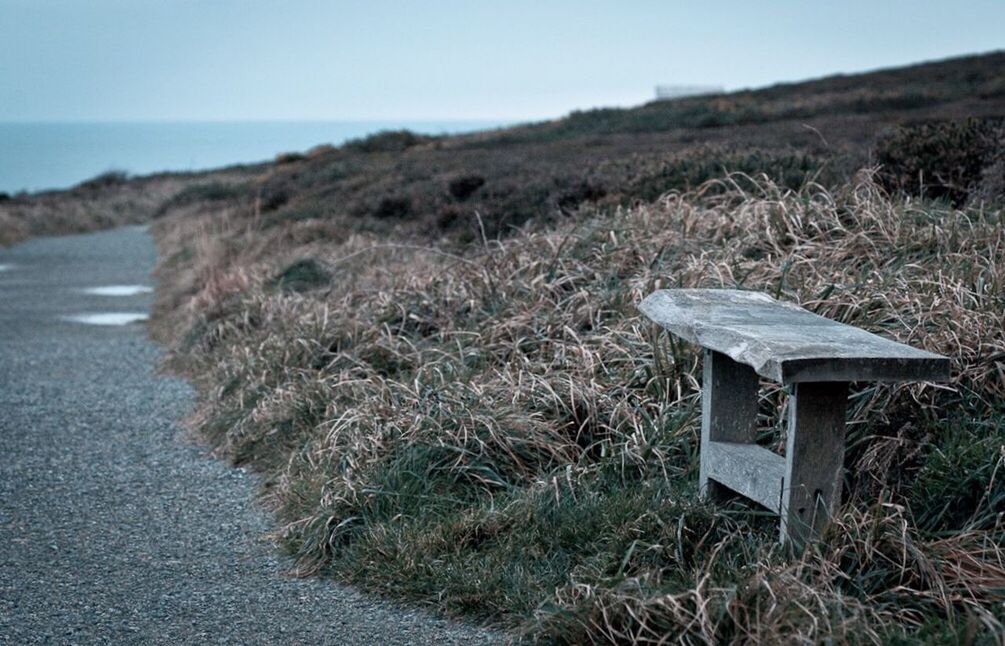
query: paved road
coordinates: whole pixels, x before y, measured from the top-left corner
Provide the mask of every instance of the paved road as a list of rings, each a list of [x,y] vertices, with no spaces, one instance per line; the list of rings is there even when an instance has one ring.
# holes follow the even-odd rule
[[[318,644],[485,643],[494,636],[367,596],[327,580],[284,577],[289,562],[262,538],[270,521],[254,502],[255,477],[205,456],[203,451],[179,440],[178,421],[192,405],[192,393],[183,381],[155,374],[159,351],[147,340],[142,323],[102,328],[62,319],[80,313],[146,311],[150,296],[89,296],[80,290],[102,285],[148,283],[155,252],[143,228],[133,227],[95,234],[39,239],[0,251],[0,643],[151,643]]]

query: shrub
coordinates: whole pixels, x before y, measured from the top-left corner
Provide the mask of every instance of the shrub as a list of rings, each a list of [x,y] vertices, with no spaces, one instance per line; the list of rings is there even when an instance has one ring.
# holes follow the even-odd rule
[[[260,208],[262,212],[266,212],[273,211],[285,205],[290,199],[290,191],[288,187],[282,185],[266,184],[259,191]]]
[[[200,203],[206,203],[219,202],[238,199],[248,193],[248,186],[243,183],[210,182],[208,183],[196,184],[186,187],[163,202],[154,213],[154,217],[160,217],[174,209]]]
[[[480,175],[464,175],[450,181],[448,188],[451,195],[458,201],[463,201],[470,197],[477,190],[484,185],[486,181],[484,177]]]
[[[275,158],[275,165],[284,165],[302,161],[307,158],[304,154],[297,152],[286,152],[277,154]]]
[[[753,151],[740,153],[709,148],[666,160],[657,167],[635,179],[627,193],[634,198],[651,201],[670,191],[688,191],[703,185],[710,180],[720,179],[730,174],[738,174],[753,178],[762,176],[789,189],[797,190],[811,180],[819,181],[832,180],[841,173],[828,168],[828,161],[811,154],[792,152]],[[826,178],[819,177],[826,172]]]
[[[1005,199],[1005,146],[999,146],[997,154],[993,160],[982,172],[982,179],[979,188],[972,196],[976,200],[987,202],[995,202]]]
[[[407,217],[411,211],[411,200],[406,197],[386,197],[379,202],[373,213],[374,217],[382,219],[393,219]]]
[[[436,223],[438,229],[444,231],[451,229],[458,223],[461,218],[462,214],[456,207],[450,206],[445,206],[440,211],[437,218]]]
[[[77,185],[77,188],[91,190],[102,189],[120,185],[126,183],[129,178],[128,174],[124,171],[118,170],[109,170],[83,182]]]
[[[331,275],[320,262],[312,258],[305,258],[294,262],[286,267],[272,279],[271,284],[283,291],[298,292],[303,292],[330,285]]]
[[[313,147],[308,150],[305,155],[309,159],[315,159],[319,157],[323,157],[331,154],[337,151],[336,147],[330,144],[320,144]]]
[[[398,130],[396,131],[383,131],[361,138],[351,140],[345,143],[344,147],[355,151],[369,153],[392,152],[400,152],[417,145],[431,141],[433,137],[417,134],[407,130]]]
[[[962,121],[937,121],[899,127],[879,140],[874,153],[876,162],[881,165],[879,179],[887,190],[936,199],[945,199],[956,205],[960,205],[979,192],[985,180],[985,171],[995,174],[994,165],[999,160],[1005,140],[1005,121],[1000,118],[978,119],[972,118]]]
[[[605,196],[607,192],[604,188],[594,183],[584,180],[579,183],[571,189],[564,192],[557,199],[556,204],[561,211],[567,213],[573,211],[583,202],[597,201]]]

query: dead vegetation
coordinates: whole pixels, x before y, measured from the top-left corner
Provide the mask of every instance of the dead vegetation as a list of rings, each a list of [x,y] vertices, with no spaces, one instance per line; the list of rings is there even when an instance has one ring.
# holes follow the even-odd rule
[[[241,214],[161,221],[160,334],[172,340],[171,366],[192,378],[203,394],[193,425],[221,453],[266,473],[265,498],[283,526],[278,535],[305,574],[320,571],[518,628],[529,638],[568,643],[825,641],[851,642],[1001,640],[1005,613],[1005,409],[1005,238],[1001,210],[890,198],[867,175],[833,192],[811,184],[796,192],[753,177],[734,177],[645,205],[581,217],[571,223],[465,249],[332,228],[261,229]],[[844,512],[822,543],[798,562],[787,562],[778,550],[773,522],[743,505],[719,510],[696,503],[698,352],[656,333],[634,310],[644,294],[666,286],[736,287],[769,291],[831,318],[953,357],[954,379],[951,387],[859,385],[852,394]],[[311,287],[293,292],[276,287],[276,278],[301,269],[311,257]],[[780,418],[764,414],[762,442],[780,444]],[[770,387],[764,394],[765,412],[785,394]]]
[[[205,191],[192,200],[192,189],[208,184],[227,190],[229,199],[235,198],[234,192],[251,178],[259,174],[261,169],[236,167],[203,173],[168,173],[132,178],[119,171],[110,171],[85,181],[70,189],[8,196],[0,201],[0,246],[13,244],[31,237],[79,233],[133,224],[144,224],[163,212],[166,205],[175,206],[173,199],[188,192],[188,204],[198,201],[201,208],[207,198],[224,199]]]
[[[927,140],[954,141],[961,118],[1003,114],[1002,53],[910,68],[626,110],[589,111],[557,121],[459,137],[432,138],[399,131],[282,158],[233,184],[199,176],[149,209],[160,257],[153,331],[170,347],[169,366],[192,380],[201,395],[191,428],[222,455],[265,474],[264,499],[279,521],[276,537],[296,558],[300,574],[321,573],[512,628],[528,640],[561,643],[1001,643],[1005,637],[1005,234],[995,152],[980,151],[980,183],[971,167],[948,169],[950,199],[913,180],[916,168],[932,168]],[[659,287],[724,287],[763,290],[833,319],[952,357],[955,377],[949,386],[856,384],[852,390],[843,510],[823,541],[793,563],[778,551],[775,520],[742,502],[721,509],[697,502],[699,353],[655,330],[635,309],[641,298]],[[762,392],[759,442],[784,447],[784,390],[768,385]],[[874,173],[874,143],[884,133],[891,166]],[[943,125],[895,130],[895,125],[935,119]]]

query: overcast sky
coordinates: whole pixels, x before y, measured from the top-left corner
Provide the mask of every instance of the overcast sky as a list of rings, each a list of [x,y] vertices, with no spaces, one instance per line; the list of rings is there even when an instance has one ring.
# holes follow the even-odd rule
[[[734,89],[1005,48],[1005,0],[961,2],[918,0],[727,2],[504,0],[312,2],[297,0],[0,0],[0,120],[444,119],[521,119],[557,116],[576,108],[636,104],[651,99],[654,84],[714,84]]]

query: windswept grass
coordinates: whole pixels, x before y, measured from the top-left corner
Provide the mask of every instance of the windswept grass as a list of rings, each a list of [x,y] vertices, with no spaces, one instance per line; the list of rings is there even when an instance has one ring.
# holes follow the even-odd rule
[[[79,233],[133,224],[142,224],[169,210],[204,205],[205,202],[237,198],[237,186],[259,172],[249,167],[235,167],[201,173],[165,173],[141,177],[130,177],[122,171],[108,171],[69,189],[48,191],[32,194],[17,194],[0,200],[0,246],[12,244],[31,237]]]
[[[400,131],[278,155],[271,164],[131,179],[111,174],[66,191],[0,198],[0,242],[151,220],[160,254],[153,332],[170,346],[169,367],[192,379],[200,394],[191,429],[219,453],[264,474],[263,498],[278,518],[277,539],[296,559],[297,573],[327,575],[512,629],[525,640],[558,643],[1005,643],[1005,237],[1001,116],[1005,110],[1004,52],[909,67],[621,109],[576,112],[563,119],[470,135],[431,137]],[[852,385],[843,508],[828,533],[798,560],[788,560],[777,545],[777,519],[741,501],[717,508],[696,498],[701,354],[657,330],[635,310],[642,298],[659,287],[722,287],[763,290],[836,320],[953,357],[952,384]],[[783,449],[786,391],[767,383],[760,396],[759,443]]]
[[[155,225],[162,256],[157,332],[171,343],[170,366],[191,378],[202,394],[192,427],[224,456],[259,469],[266,477],[265,499],[278,517],[277,539],[296,557],[300,574],[322,573],[513,628],[528,639],[564,643],[807,643],[1002,642],[1005,611],[1005,230],[1002,210],[889,197],[866,175],[832,192],[806,182],[796,191],[757,177],[735,176],[627,208],[581,215],[576,221],[466,248],[390,228],[377,235],[353,226],[350,215],[271,228],[255,212],[235,207],[196,218],[164,218]],[[950,386],[857,384],[852,391],[844,507],[830,532],[798,561],[787,560],[776,545],[776,520],[741,502],[721,509],[697,501],[699,352],[658,332],[634,309],[642,297],[659,287],[725,287],[764,290],[834,319],[952,357],[955,372]],[[762,396],[761,442],[782,447],[785,392],[768,384]],[[326,277],[293,290],[276,288],[277,277],[299,268],[305,258]]]

